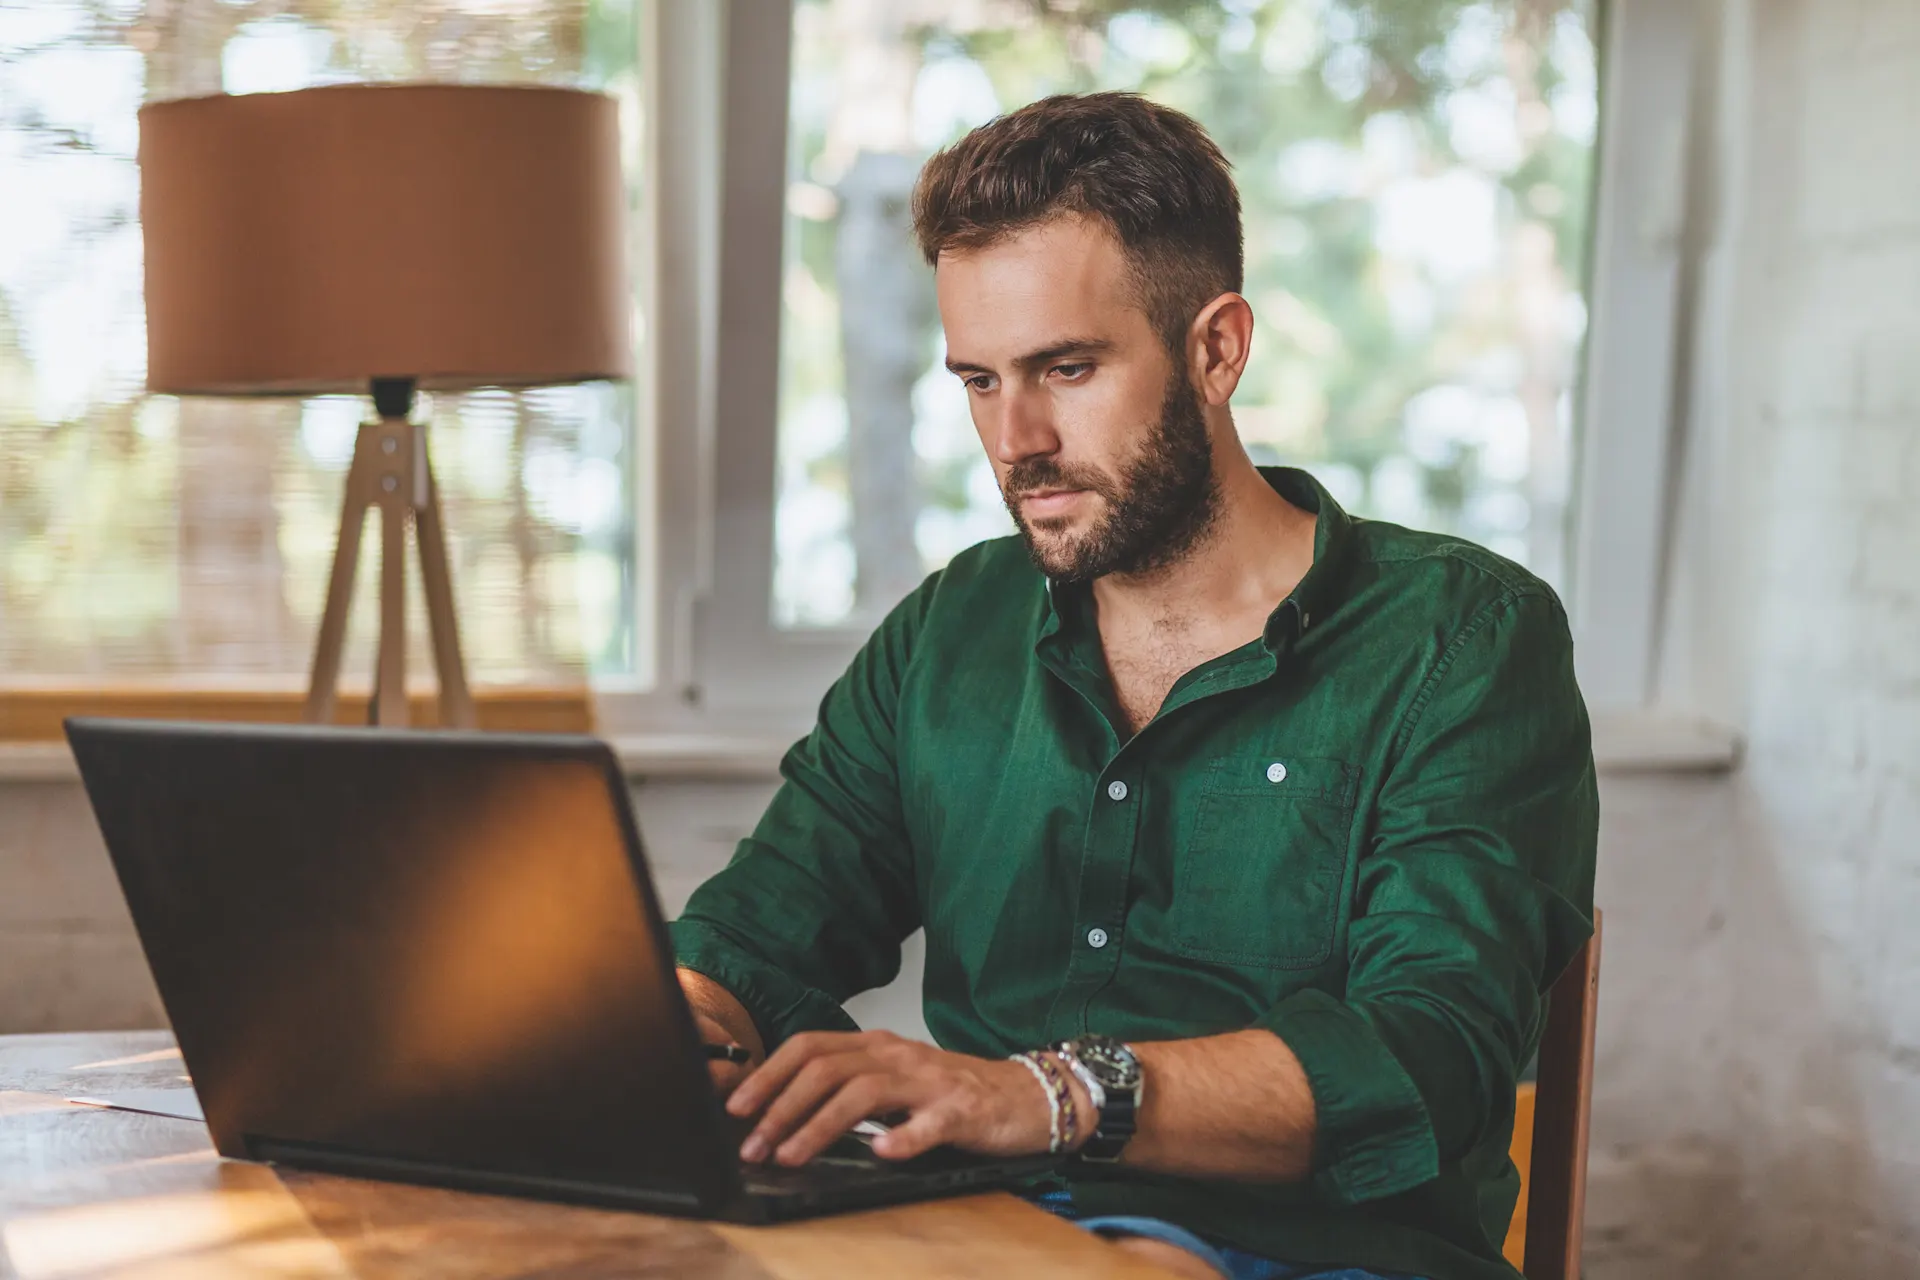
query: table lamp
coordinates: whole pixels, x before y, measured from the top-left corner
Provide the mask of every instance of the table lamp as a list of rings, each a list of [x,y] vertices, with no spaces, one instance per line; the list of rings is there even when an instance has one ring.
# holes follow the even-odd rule
[[[624,251],[627,221],[616,104],[604,95],[557,88],[444,85],[352,85],[242,96],[223,95],[150,104],[139,112],[149,389],[164,394],[233,396],[370,393],[376,416],[360,428],[346,481],[339,537],[313,659],[305,718],[331,721],[362,528],[369,507],[381,513],[380,617],[372,720],[392,726],[406,723],[404,572],[407,524],[415,524],[443,726],[472,726],[475,713],[461,655],[443,523],[424,427],[409,420],[415,391],[546,385],[631,376],[630,299]]]

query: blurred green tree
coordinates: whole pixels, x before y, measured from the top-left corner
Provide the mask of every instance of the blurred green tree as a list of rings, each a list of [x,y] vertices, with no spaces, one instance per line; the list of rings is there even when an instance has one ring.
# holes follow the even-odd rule
[[[929,361],[937,350],[937,326],[875,296],[838,297],[835,261],[886,252],[870,229],[852,246],[845,242],[850,205],[836,186],[869,152],[892,151],[917,161],[984,117],[975,104],[934,101],[984,80],[998,112],[1055,92],[1134,89],[1191,113],[1210,129],[1234,164],[1245,210],[1248,294],[1258,317],[1257,357],[1236,401],[1236,420],[1257,459],[1304,462],[1343,477],[1360,508],[1478,535],[1553,575],[1561,558],[1568,451],[1567,406],[1578,342],[1593,158],[1594,57],[1587,0],[1045,0],[956,6],[929,0],[799,0],[791,172],[802,197],[791,220],[788,317],[837,312],[837,326],[790,324],[785,350],[784,414],[811,423],[825,399],[844,395],[851,448],[818,447],[783,464],[789,485],[848,494],[848,539],[860,551],[853,594],[840,611],[858,619],[882,612],[911,578],[942,557],[916,548],[916,511],[964,511],[980,502],[976,455],[956,449],[920,455],[913,500],[870,501],[848,478],[866,451],[908,449],[901,432],[878,438],[859,423],[914,420],[897,375],[885,388],[844,371],[866,327],[898,347],[902,329],[920,334]],[[790,621],[836,621],[834,606],[790,599],[779,612]],[[1448,217],[1491,243],[1448,245]],[[1447,268],[1448,254],[1485,259],[1472,271]],[[896,562],[875,571],[868,547]],[[855,335],[828,349],[832,331]]]

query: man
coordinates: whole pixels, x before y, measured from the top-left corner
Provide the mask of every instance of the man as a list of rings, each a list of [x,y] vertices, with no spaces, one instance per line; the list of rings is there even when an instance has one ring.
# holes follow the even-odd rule
[[[1077,1149],[1063,1175],[1032,1193],[1045,1204],[1186,1275],[1412,1275],[1444,1280],[1514,1277],[1499,1252],[1518,1186],[1508,1156],[1516,1079],[1537,1043],[1546,989],[1589,934],[1597,809],[1588,732],[1562,606],[1522,568],[1468,543],[1351,518],[1303,471],[1255,469],[1238,441],[1228,405],[1251,351],[1237,194],[1222,155],[1191,119],[1128,94],[1051,98],[985,125],[927,163],[913,203],[954,370],[1021,535],[965,551],[891,613],[823,702],[817,727],[783,762],[784,783],[755,832],[673,926],[682,979],[706,1036],[748,1046],[754,1066],[718,1080],[734,1113],[759,1117],[742,1156],[797,1165],[866,1116],[908,1114],[873,1149],[901,1159],[942,1143],[991,1154]],[[839,1002],[895,976],[903,938],[926,929],[925,1013],[940,1048],[856,1029]]]

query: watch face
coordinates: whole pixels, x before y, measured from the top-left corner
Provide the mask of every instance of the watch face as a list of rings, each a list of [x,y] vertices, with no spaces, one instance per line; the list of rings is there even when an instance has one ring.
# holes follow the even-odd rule
[[[1101,1036],[1084,1036],[1074,1042],[1075,1055],[1102,1084],[1104,1088],[1126,1091],[1134,1089],[1140,1081],[1140,1065],[1132,1050],[1123,1043],[1111,1037]]]

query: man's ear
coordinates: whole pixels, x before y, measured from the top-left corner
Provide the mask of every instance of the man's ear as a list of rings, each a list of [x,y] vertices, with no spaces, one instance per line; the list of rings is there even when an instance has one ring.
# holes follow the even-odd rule
[[[1203,307],[1189,328],[1190,375],[1208,405],[1219,407],[1228,405],[1249,359],[1254,320],[1250,305],[1241,294],[1230,292],[1217,296]]]

